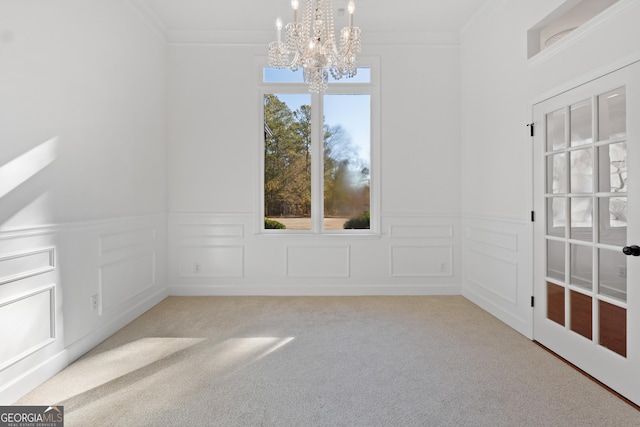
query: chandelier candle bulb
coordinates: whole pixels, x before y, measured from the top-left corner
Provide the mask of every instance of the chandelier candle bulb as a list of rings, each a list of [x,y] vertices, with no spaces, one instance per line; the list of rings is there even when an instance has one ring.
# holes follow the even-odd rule
[[[278,17],[276,21],[277,37],[277,44],[280,45],[281,43],[281,32],[283,24],[281,19],[279,18]]]
[[[302,67],[304,83],[308,83],[310,92],[317,93],[323,92],[327,89],[330,76],[334,80],[354,77],[357,72],[357,56],[361,50],[360,29],[353,26],[353,18],[355,7],[355,0],[348,0],[348,23],[339,34],[339,44],[334,33],[333,6],[332,0],[308,0],[303,8],[301,22],[298,18],[299,0],[291,0],[291,5],[294,15],[294,22],[284,25],[285,37],[282,41],[282,21],[277,20],[277,41],[270,43],[268,50],[268,60],[269,66],[277,68],[288,68],[294,72]]]
[[[352,28],[353,26],[353,17],[355,9],[355,2],[352,0],[350,0],[348,4],[349,22],[349,28]]]

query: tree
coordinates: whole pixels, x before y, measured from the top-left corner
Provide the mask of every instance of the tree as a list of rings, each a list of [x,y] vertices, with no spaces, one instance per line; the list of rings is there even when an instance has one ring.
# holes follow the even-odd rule
[[[310,105],[303,105],[294,112],[274,94],[265,95],[264,107],[265,133],[265,162],[264,167],[265,193],[265,215],[270,217],[279,216],[290,216],[309,217],[311,213],[311,146],[312,142],[311,127],[312,114]],[[369,209],[369,166],[364,164],[350,138],[341,125],[329,126],[324,124],[324,195],[325,215],[354,215]]]

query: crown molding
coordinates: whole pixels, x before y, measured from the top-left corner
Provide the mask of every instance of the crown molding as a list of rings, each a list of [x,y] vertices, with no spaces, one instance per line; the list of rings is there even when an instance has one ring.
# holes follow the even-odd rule
[[[168,42],[176,44],[211,44],[266,45],[274,40],[273,31],[226,31],[204,30],[189,30],[171,29],[166,32]],[[406,32],[365,32],[363,36],[363,45],[420,45],[443,46],[460,46],[460,34],[453,32],[434,33],[430,32],[411,33]]]

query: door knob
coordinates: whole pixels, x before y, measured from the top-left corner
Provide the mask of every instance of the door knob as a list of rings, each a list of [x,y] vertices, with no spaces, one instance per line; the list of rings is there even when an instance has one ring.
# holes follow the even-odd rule
[[[625,246],[622,250],[625,255],[630,256],[640,256],[640,246],[636,245],[631,245],[633,246]]]

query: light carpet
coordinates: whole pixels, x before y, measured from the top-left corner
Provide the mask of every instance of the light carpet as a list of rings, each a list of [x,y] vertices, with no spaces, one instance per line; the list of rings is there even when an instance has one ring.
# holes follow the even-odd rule
[[[23,405],[64,405],[66,426],[544,426],[640,426],[640,412],[459,295],[430,297],[169,297],[16,403]]]

